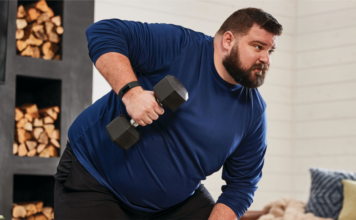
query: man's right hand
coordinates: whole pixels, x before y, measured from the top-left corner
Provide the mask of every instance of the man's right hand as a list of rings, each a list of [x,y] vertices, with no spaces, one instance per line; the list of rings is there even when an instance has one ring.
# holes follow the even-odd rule
[[[146,126],[148,124],[152,124],[153,120],[157,120],[159,116],[163,114],[164,110],[156,100],[155,96],[153,91],[142,90],[144,89],[139,86],[131,89],[121,98],[126,107],[127,112],[132,119],[137,123],[142,126]]]

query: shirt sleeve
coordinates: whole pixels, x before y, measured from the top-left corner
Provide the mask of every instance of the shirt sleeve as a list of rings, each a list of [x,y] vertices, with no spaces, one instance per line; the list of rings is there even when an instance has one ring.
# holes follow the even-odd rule
[[[116,52],[125,55],[130,61],[135,72],[149,73],[167,66],[177,57],[186,46],[189,35],[189,29],[186,29],[180,26],[168,24],[160,24],[156,23],[152,24],[114,19],[108,19],[96,22],[87,28],[86,33],[88,44],[89,55],[93,63],[95,64],[98,58],[102,55],[109,52]]]
[[[226,185],[222,186],[222,193],[217,202],[225,204],[233,210],[239,219],[246,211],[253,201],[254,193],[257,189],[257,185],[262,175],[262,170],[264,162],[264,156],[266,151],[267,145],[266,137],[267,129],[266,110],[252,128],[247,136],[224,164],[222,178],[226,181]]]

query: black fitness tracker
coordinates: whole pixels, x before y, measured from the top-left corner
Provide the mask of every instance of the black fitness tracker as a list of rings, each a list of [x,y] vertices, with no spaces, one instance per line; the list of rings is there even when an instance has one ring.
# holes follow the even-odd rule
[[[118,95],[121,100],[124,95],[126,93],[131,89],[138,86],[141,86],[139,82],[138,81],[134,81],[132,82],[131,82],[127,84],[123,87],[122,88],[119,92]]]

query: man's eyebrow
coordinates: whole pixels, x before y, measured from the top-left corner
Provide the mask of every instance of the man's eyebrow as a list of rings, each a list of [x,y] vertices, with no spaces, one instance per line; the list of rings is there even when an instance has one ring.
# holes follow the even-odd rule
[[[260,41],[254,41],[251,43],[258,43],[264,46],[268,46],[269,45],[265,43]],[[272,46],[272,49],[276,49],[276,47]]]

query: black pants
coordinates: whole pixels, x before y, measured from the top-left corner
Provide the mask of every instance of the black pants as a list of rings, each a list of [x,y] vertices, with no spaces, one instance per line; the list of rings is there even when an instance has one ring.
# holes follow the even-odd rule
[[[112,194],[109,190],[103,187],[80,163],[74,154],[69,143],[67,143],[67,147],[63,154],[57,169],[55,177],[55,187],[54,198],[55,196],[54,211],[56,220],[65,219],[125,219],[208,219],[215,203],[210,194],[202,184],[193,195],[181,203],[159,212],[146,212],[138,211],[129,207]]]

